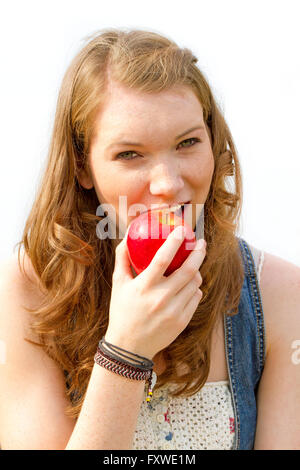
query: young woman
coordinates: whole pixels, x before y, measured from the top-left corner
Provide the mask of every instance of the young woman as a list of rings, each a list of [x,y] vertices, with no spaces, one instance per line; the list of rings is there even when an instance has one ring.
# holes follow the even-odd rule
[[[96,34],[76,56],[65,74],[59,95],[47,166],[19,245],[19,256],[2,265],[0,300],[0,335],[7,355],[0,366],[0,441],[3,449],[300,449],[300,370],[295,349],[300,339],[300,269],[291,263],[252,247],[236,235],[241,211],[242,191],[240,166],[232,137],[204,76],[196,65],[197,60],[191,51],[156,33],[137,30],[125,31],[110,29]],[[126,197],[127,209],[141,203],[146,207],[188,203],[192,208],[204,204],[204,243],[192,251],[181,267],[167,278],[164,274],[183,240],[173,231],[158,251],[149,266],[138,277],[132,272],[126,246],[127,230],[135,215],[120,210],[120,197]],[[104,217],[96,212],[101,204],[109,204],[117,216],[118,238],[100,238],[96,226]],[[148,365],[147,378],[137,380],[137,368],[129,365],[118,348],[127,351],[130,358],[143,357]],[[151,401],[147,401],[146,381],[152,368],[157,377]],[[101,338],[114,348],[116,358],[96,351]],[[123,372],[115,373],[119,359]],[[194,231],[198,219],[192,218]]]

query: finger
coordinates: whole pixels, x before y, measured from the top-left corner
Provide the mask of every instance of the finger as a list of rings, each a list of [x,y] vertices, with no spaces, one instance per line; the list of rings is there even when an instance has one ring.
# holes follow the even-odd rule
[[[147,277],[148,281],[152,282],[157,282],[158,279],[161,279],[183,242],[185,237],[185,230],[183,226],[179,226],[174,229],[168,236],[164,243],[158,250],[153,258],[151,262],[146,269],[142,274]]]
[[[177,294],[173,296],[172,303],[176,304],[177,306],[181,306],[180,309],[182,311],[193,296],[195,295],[202,283],[202,281],[200,273],[198,271],[199,277],[197,275],[184,286]]]
[[[193,316],[198,306],[202,299],[203,295],[201,289],[197,289],[197,290],[187,303],[183,310],[182,315],[183,321],[186,325],[189,323]]]
[[[190,254],[181,266],[173,273],[168,278],[172,284],[173,293],[176,295],[185,285],[189,283],[199,270],[205,258],[206,254],[206,248],[205,250],[206,243],[202,244],[202,240],[198,240],[197,244],[194,249]]]

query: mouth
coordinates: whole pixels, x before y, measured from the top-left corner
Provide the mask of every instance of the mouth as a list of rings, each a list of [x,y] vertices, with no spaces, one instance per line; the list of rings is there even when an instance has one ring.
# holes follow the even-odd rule
[[[188,202],[178,204],[178,205],[171,207],[171,210],[174,211],[175,214],[181,216],[179,215],[183,215],[185,211],[189,206],[191,203],[191,201],[186,201]]]
[[[150,211],[157,211],[162,210],[172,212],[178,216],[182,216],[183,215],[185,210],[191,205],[191,201],[186,201],[188,202],[169,204],[152,204],[150,208],[146,209],[145,211],[141,211],[140,214]]]
[[[191,202],[192,201],[188,201],[186,202],[170,204],[165,204],[155,205],[155,204],[150,207],[152,208],[147,210],[153,210],[168,209],[173,212],[180,210],[184,210]]]

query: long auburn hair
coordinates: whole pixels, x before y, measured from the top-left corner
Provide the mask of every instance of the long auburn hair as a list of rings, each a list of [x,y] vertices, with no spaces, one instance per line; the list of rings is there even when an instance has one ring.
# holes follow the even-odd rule
[[[34,309],[26,308],[31,314],[30,328],[40,342],[25,340],[40,346],[66,373],[66,395],[70,398],[65,414],[76,419],[79,415],[93,366],[97,344],[107,329],[115,255],[111,239],[102,240],[97,237],[96,226],[101,219],[96,213],[99,202],[94,189],[84,189],[78,181],[79,172],[85,167],[92,137],[95,117],[103,101],[107,84],[110,78],[121,84],[148,93],[153,93],[168,89],[176,85],[184,85],[192,88],[202,105],[204,120],[209,130],[215,165],[211,186],[204,208],[204,237],[207,242],[207,255],[201,267],[203,297],[191,321],[182,333],[163,352],[167,367],[164,373],[158,377],[157,387],[171,381],[176,385],[172,396],[189,396],[200,390],[205,383],[209,374],[212,331],[220,315],[237,313],[244,273],[237,237],[242,201],[242,188],[241,173],[236,149],[229,129],[204,76],[196,65],[197,59],[189,49],[180,47],[173,41],[155,32],[109,28],[99,31],[87,38],[87,42],[74,58],[65,73],[59,94],[46,167],[24,228],[18,251],[19,268],[26,274],[20,263],[21,249],[23,245],[41,285],[44,295],[41,305]],[[185,375],[178,375],[176,369],[179,364],[188,366]]]

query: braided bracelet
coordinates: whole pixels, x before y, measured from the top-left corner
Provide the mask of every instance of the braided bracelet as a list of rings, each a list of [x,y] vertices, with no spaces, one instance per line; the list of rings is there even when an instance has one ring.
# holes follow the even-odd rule
[[[117,356],[111,353],[104,352],[103,349],[98,346],[97,351],[94,357],[94,361],[99,365],[111,371],[127,378],[138,380],[145,380],[148,384],[148,389],[146,401],[149,404],[153,394],[153,389],[156,382],[157,375],[153,371],[152,367],[147,369],[145,368],[145,364],[142,365],[143,368],[138,367],[120,358],[116,358]],[[142,358],[142,357],[126,351],[130,354],[134,355],[143,359],[153,364],[154,363],[146,358]],[[124,351],[120,348],[117,349]]]
[[[143,370],[148,370],[152,368],[154,364],[152,361],[147,358],[134,353],[128,351],[105,341],[104,337],[99,341],[98,348],[109,357],[123,362],[124,363],[132,366],[137,367]],[[124,352],[131,355],[129,356],[123,353]],[[132,360],[130,361],[123,358],[125,358]]]

